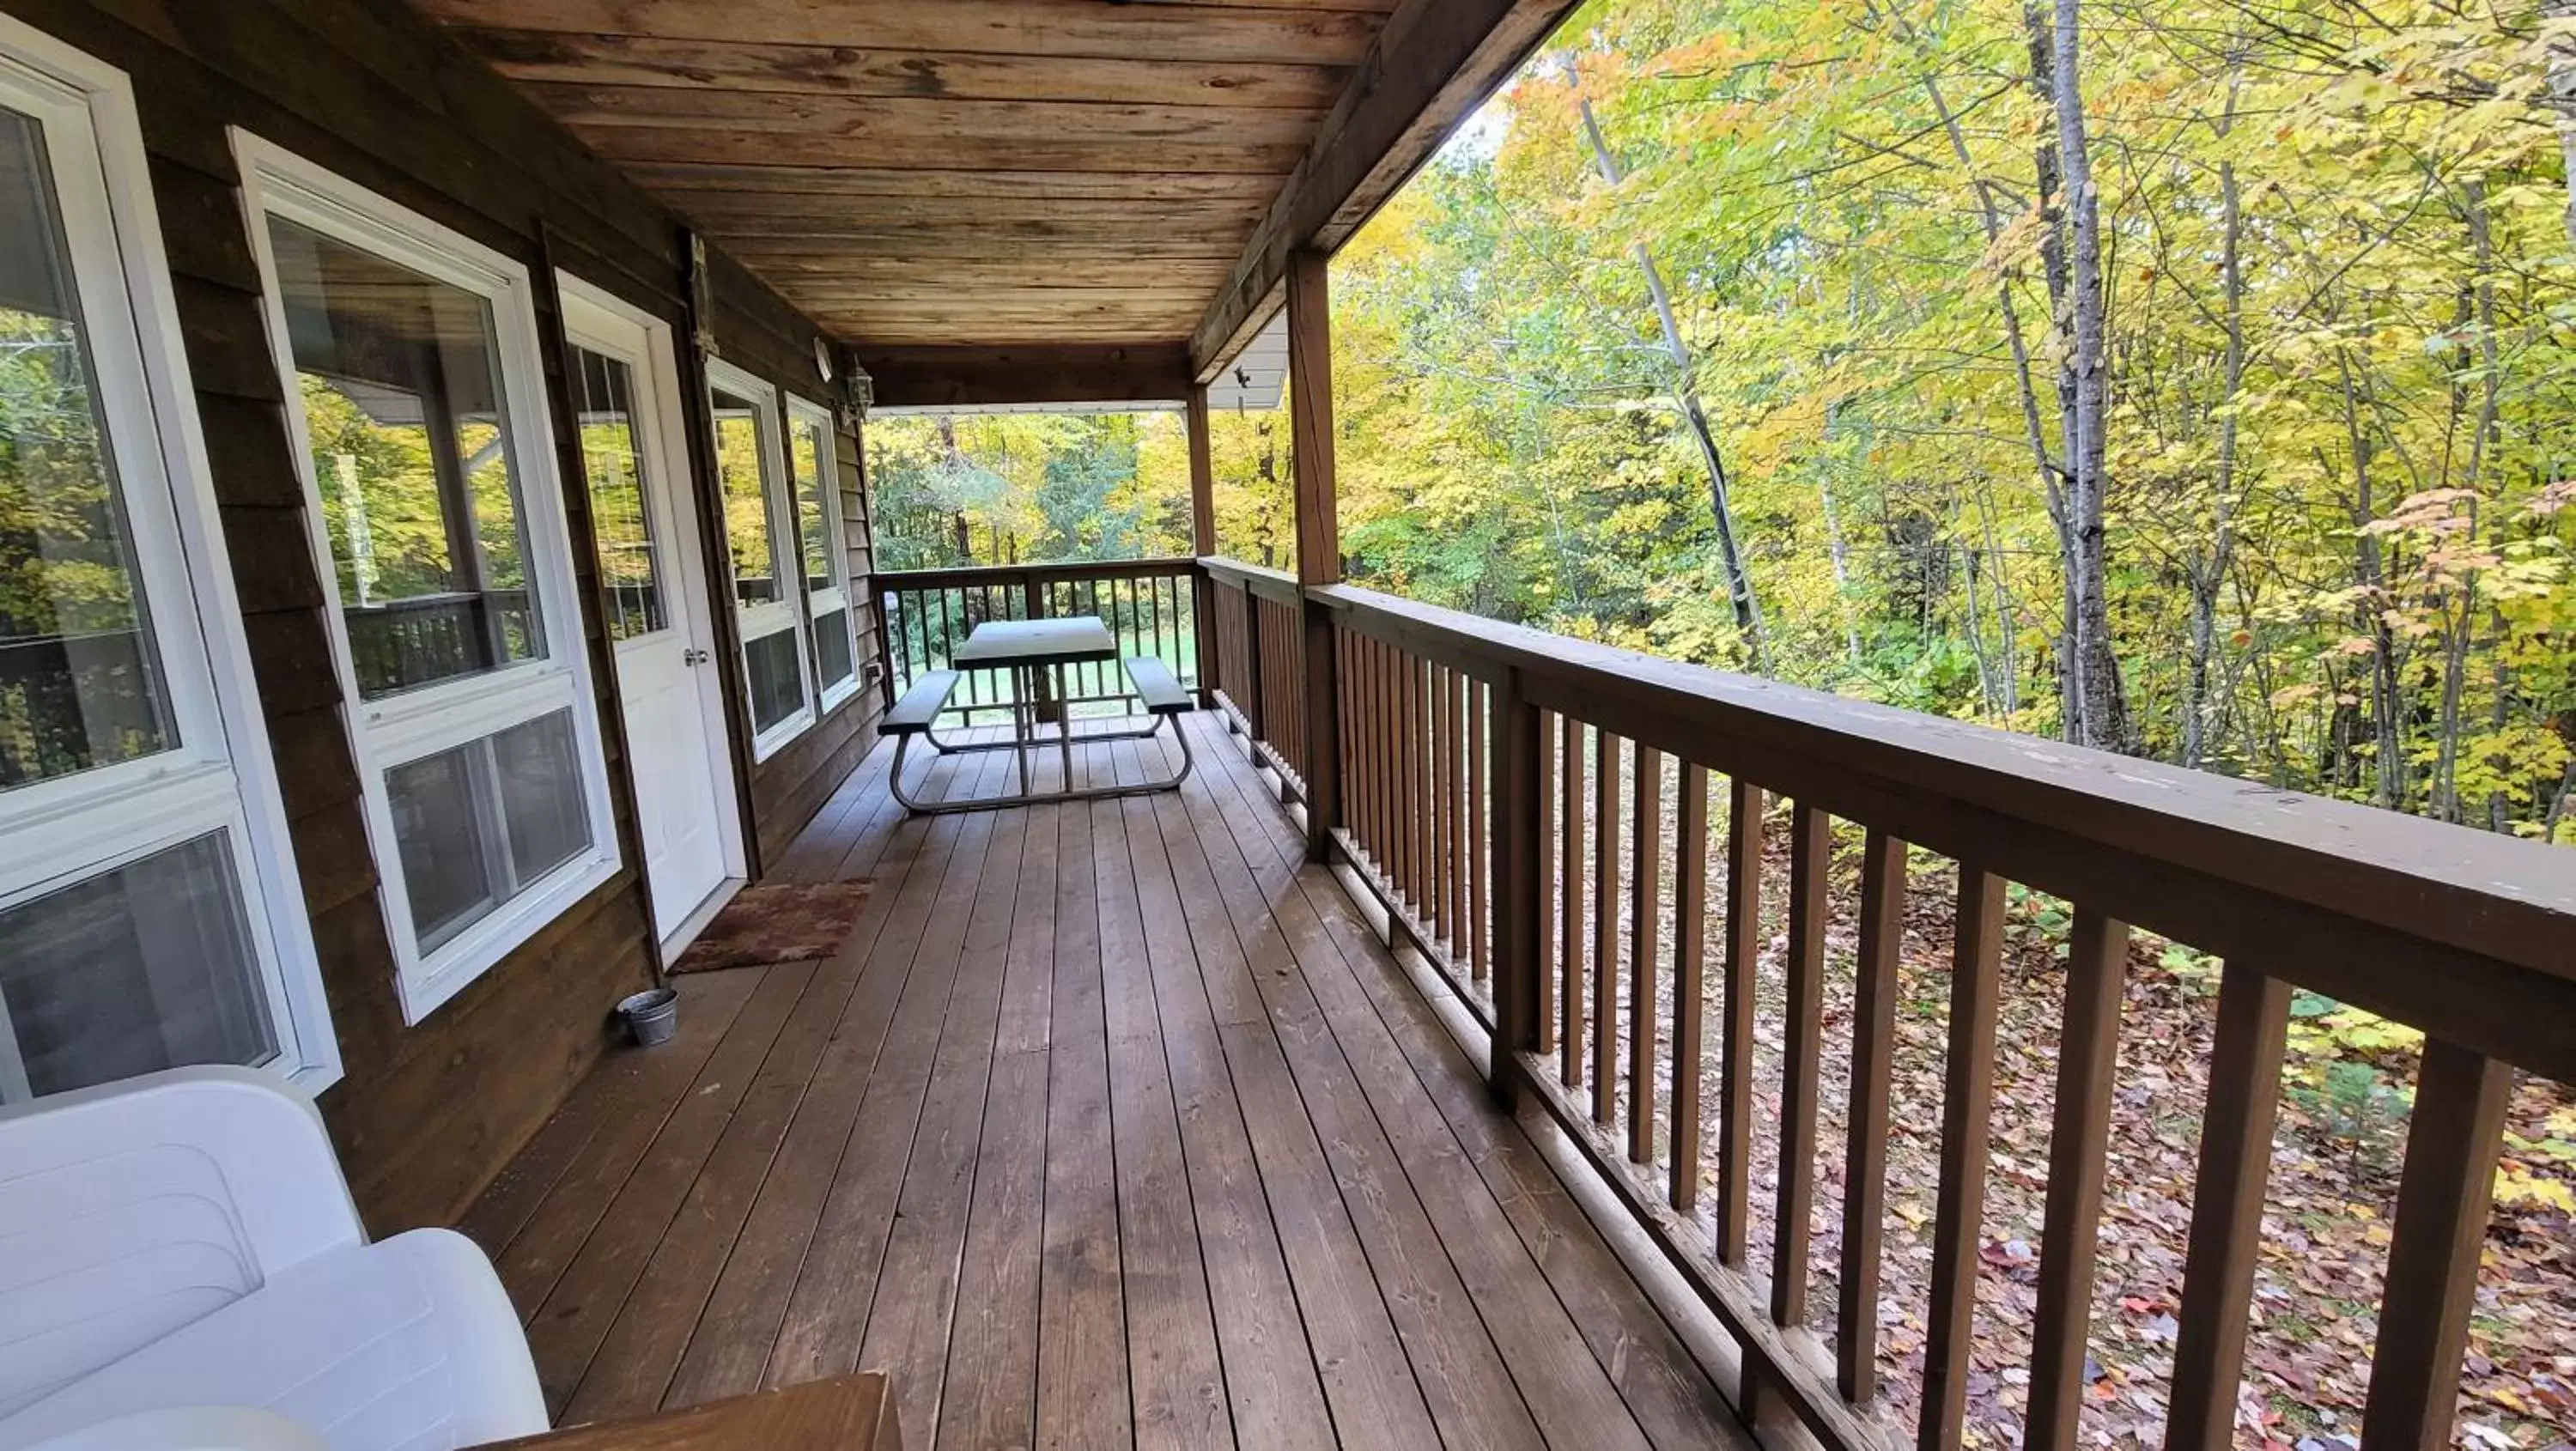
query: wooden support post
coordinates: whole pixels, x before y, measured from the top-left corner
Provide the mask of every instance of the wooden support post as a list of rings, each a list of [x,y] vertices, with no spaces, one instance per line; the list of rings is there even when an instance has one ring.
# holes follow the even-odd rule
[[[1298,578],[1301,591],[1340,582],[1334,455],[1327,253],[1307,248],[1292,255],[1288,270],[1287,309],[1289,326],[1292,450]],[[1331,612],[1313,599],[1303,599],[1305,753],[1308,860],[1329,861],[1332,831],[1340,825],[1340,750],[1337,731],[1338,672]]]
[[[1547,907],[1542,886],[1547,844],[1542,823],[1543,799],[1548,789],[1545,759],[1548,748],[1539,713],[1526,699],[1515,671],[1493,690],[1493,718],[1497,738],[1494,780],[1494,962],[1492,982],[1497,1021],[1487,1072],[1496,1104],[1507,1112],[1517,1106],[1526,1067],[1523,1052],[1539,1052],[1544,1046]]]
[[[1203,559],[1219,554],[1214,511],[1212,452],[1207,389],[1196,385],[1188,392],[1185,413],[1193,524],[1193,553]],[[1193,624],[1199,707],[1212,708],[1217,687],[1218,663],[1213,580],[1202,564],[1192,575]]]

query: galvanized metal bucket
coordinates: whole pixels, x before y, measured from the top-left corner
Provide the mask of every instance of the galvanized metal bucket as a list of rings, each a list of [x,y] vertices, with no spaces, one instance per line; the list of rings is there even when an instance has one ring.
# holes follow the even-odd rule
[[[626,997],[619,1003],[618,1010],[639,1045],[649,1047],[669,1040],[676,1031],[677,993],[670,987],[658,987]]]

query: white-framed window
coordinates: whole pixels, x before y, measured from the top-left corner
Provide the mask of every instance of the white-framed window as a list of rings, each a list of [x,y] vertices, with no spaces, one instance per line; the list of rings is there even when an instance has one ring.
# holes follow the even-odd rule
[[[797,533],[806,579],[806,602],[822,709],[828,712],[857,691],[853,619],[847,582],[847,551],[841,518],[833,417],[826,409],[791,394],[786,399],[790,434],[788,455],[795,499]]]
[[[801,592],[794,506],[789,493],[781,439],[779,396],[776,388],[729,364],[710,359],[707,366],[727,553],[742,651],[755,761],[766,759],[813,724],[816,714],[804,643],[809,624],[798,601]]]
[[[122,72],[0,15],[0,1102],[14,1102],[175,1066],[214,1063],[266,1066],[317,1089],[340,1072],[215,504],[131,90]]]
[[[549,428],[530,275],[525,266],[251,135],[233,133],[321,569],[337,598],[332,632],[407,1018],[417,1023],[620,867],[562,494]]]

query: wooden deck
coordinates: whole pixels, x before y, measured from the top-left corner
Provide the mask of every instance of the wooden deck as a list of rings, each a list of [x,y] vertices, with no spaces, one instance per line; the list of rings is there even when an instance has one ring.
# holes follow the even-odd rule
[[[1329,874],[1300,864],[1296,831],[1212,714],[1187,717],[1200,768],[1181,794],[908,822],[886,793],[884,747],[835,796],[781,864],[784,877],[872,876],[877,887],[858,932],[834,960],[684,978],[681,1035],[665,1049],[613,1054],[530,1143],[462,1224],[493,1255],[528,1327],[550,1406],[563,1421],[632,1414],[865,1367],[891,1373],[909,1446],[1750,1446],[1716,1390],[1566,1193],[1520,1125],[1491,1111],[1474,1068]],[[1161,740],[1085,748],[1075,769],[1090,779],[1144,779],[1167,769]],[[996,790],[1007,754],[940,760],[929,791]]]

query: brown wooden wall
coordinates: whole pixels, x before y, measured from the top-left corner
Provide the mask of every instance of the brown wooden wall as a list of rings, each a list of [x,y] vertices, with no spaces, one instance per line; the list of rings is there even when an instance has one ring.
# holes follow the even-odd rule
[[[878,655],[871,614],[854,613],[859,635],[853,655],[863,688],[833,713],[750,770],[749,786],[758,860],[774,861],[876,740],[875,722],[881,713],[882,697],[869,672]],[[710,257],[718,322],[718,349],[724,360],[767,379],[810,402],[833,406],[839,384],[823,382],[816,367],[812,330],[745,269],[719,253]],[[837,430],[835,449],[849,556],[850,596],[855,612],[866,602],[866,577],[873,569],[859,439],[844,427]]]
[[[650,927],[634,864],[633,814],[592,559],[577,558],[625,870],[415,1027],[404,1026],[326,630],[330,598],[316,568],[226,130],[238,124],[538,269],[547,260],[673,320],[684,341],[686,270],[679,222],[397,0],[3,0],[2,9],[128,72],[137,96],[222,518],[346,1074],[322,1102],[361,1208],[376,1233],[450,1221],[536,1128],[610,1041],[612,1003],[650,977]],[[870,687],[751,774],[755,837],[772,846],[788,840],[873,740],[879,693]],[[821,402],[810,324],[743,270],[720,265],[716,333],[730,360]],[[843,483],[856,578],[869,570],[854,439],[843,438]],[[565,473],[573,539],[591,538],[578,469]],[[859,660],[871,658],[873,627],[859,616]],[[557,319],[540,316],[541,335],[559,339]]]

